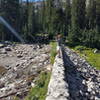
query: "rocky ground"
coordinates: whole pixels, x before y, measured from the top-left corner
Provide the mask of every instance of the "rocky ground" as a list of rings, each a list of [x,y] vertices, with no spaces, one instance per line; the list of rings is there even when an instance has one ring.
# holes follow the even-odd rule
[[[27,94],[27,93],[31,87],[35,85],[33,80],[37,77],[41,70],[45,69],[49,69],[50,71],[50,67],[51,67],[49,59],[50,55],[50,47],[49,45],[29,44],[9,44],[3,45],[5,44],[0,44],[0,100],[13,100],[13,96],[17,96],[22,100]],[[67,47],[62,49],[63,58],[56,57],[55,63],[52,71],[52,75],[49,87],[49,91],[47,94],[48,98],[54,98],[51,100],[100,100],[100,70],[97,70],[93,67],[83,58],[82,58],[76,53]],[[52,92],[52,93],[50,92],[51,90]],[[52,99],[47,99],[50,100]]]
[[[70,99],[73,100],[100,100],[100,70],[97,70],[92,66],[84,59],[82,58],[76,53],[68,48],[65,48],[64,59],[65,66],[66,70],[66,81],[68,84],[69,88],[68,88],[70,95]]]
[[[37,76],[39,72],[48,66],[50,66],[49,56],[50,52],[50,47],[49,45],[29,44],[0,44],[0,100],[13,100],[13,96],[17,96],[21,98],[21,100],[22,100],[25,95],[27,95],[27,93],[32,85],[33,87],[34,82],[32,80]]]
[[[81,58],[78,54],[67,47],[65,48],[63,47],[61,51],[62,51],[62,56],[59,58],[60,57],[56,56],[55,62],[53,66],[52,73],[50,81],[48,88],[47,96],[46,100],[100,100],[100,70],[97,70],[92,66],[83,58]]]

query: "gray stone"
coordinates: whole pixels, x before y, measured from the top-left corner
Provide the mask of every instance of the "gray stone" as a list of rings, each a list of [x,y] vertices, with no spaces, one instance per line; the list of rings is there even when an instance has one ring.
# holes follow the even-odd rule
[[[99,51],[100,50],[96,49],[95,48],[94,53],[99,53]]]
[[[4,44],[0,44],[0,48],[3,48],[4,46]]]
[[[0,53],[3,54],[7,54],[7,52],[4,48],[3,51],[2,49]]]
[[[22,58],[23,56],[21,54],[17,54],[17,56],[18,58]]]
[[[68,86],[69,85],[65,82],[64,77],[65,79],[65,75],[64,72],[65,74],[64,70],[65,72],[64,68],[65,70],[63,63],[63,61],[60,57],[59,59],[57,55],[55,61],[55,62],[53,66],[51,78],[48,88],[48,91],[46,100],[69,100],[67,98],[69,97]]]
[[[10,47],[5,47],[5,51],[12,51]]]

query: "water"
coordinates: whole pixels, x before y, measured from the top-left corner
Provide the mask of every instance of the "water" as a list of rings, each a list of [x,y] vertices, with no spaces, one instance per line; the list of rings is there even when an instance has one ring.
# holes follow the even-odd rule
[[[14,36],[17,37],[18,41],[19,39],[23,44],[24,42],[24,41],[21,36],[17,33],[13,27],[1,16],[0,17],[0,22],[8,28],[11,32],[11,34],[12,32]]]

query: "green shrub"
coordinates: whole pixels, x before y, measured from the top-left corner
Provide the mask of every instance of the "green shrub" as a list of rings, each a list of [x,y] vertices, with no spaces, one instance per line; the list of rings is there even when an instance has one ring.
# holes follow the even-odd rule
[[[96,48],[100,49],[100,45],[99,47],[100,43],[100,35],[95,29],[93,30],[84,30],[82,33],[81,42],[86,46],[92,48]]]
[[[51,47],[50,58],[51,65],[52,64],[54,64],[55,56],[57,55],[56,46],[57,48],[57,43],[56,42],[52,42],[50,43]]]
[[[96,50],[91,48],[87,48],[84,46],[76,46],[75,48],[71,48],[75,50],[75,51],[79,51],[80,56],[85,57],[85,58],[90,64],[98,69],[100,69],[100,53],[94,53],[94,50]],[[80,52],[81,49],[82,52]]]
[[[19,98],[15,96],[14,99],[15,100],[19,100]]]
[[[30,90],[29,94],[26,98],[25,100],[45,100],[47,92],[48,85],[50,78],[51,73],[49,72],[42,72],[39,76],[38,80],[36,82],[36,86]]]
[[[85,46],[77,46],[76,45],[75,50],[79,50],[80,52],[87,49]]]

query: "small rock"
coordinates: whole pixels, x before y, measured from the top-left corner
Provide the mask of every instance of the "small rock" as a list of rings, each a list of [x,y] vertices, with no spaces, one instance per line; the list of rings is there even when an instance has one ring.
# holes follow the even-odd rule
[[[49,65],[45,68],[49,71],[53,70],[52,69],[52,67],[53,66]]]
[[[100,50],[96,49],[95,48],[94,53],[99,53],[99,51]]]
[[[4,46],[4,44],[0,44],[0,48],[3,48]]]
[[[7,53],[4,48],[0,53],[3,54],[7,54]]]
[[[5,51],[12,51],[10,47],[5,47]]]
[[[17,63],[16,66],[17,67],[21,64]]]
[[[31,85],[33,88],[35,85],[35,83],[32,82]]]
[[[95,100],[100,100],[100,98],[96,97],[95,96]]]
[[[19,58],[22,58],[23,56],[19,54],[17,54],[18,59]]]
[[[83,79],[82,84],[86,85],[86,81],[84,80]]]
[[[4,87],[4,83],[0,83],[0,88],[3,88]]]
[[[41,66],[44,64],[40,63],[37,65]]]

